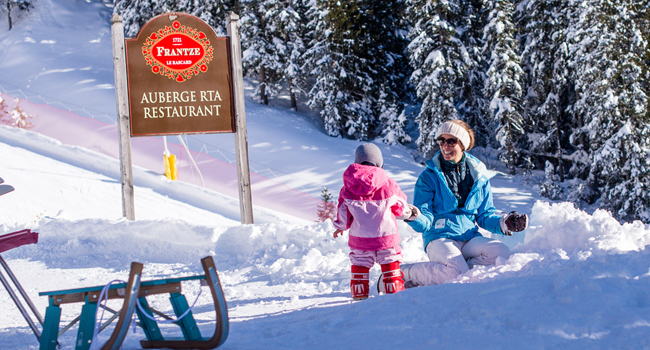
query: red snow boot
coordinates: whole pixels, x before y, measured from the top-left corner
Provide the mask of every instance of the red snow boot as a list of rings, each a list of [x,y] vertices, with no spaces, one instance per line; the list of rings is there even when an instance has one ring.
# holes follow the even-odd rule
[[[355,265],[351,265],[351,282],[350,284],[351,294],[354,300],[362,300],[368,298],[369,294],[369,268],[361,266]]]
[[[385,293],[388,294],[396,293],[404,290],[404,284],[403,275],[400,269],[400,262],[394,262],[387,264],[382,264],[381,267]]]

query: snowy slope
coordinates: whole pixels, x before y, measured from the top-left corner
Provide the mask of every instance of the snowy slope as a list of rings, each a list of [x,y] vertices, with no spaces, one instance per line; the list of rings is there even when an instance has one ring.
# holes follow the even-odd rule
[[[136,222],[121,219],[119,165],[111,155],[110,142],[98,137],[93,146],[79,146],[89,137],[79,133],[63,142],[48,133],[56,127],[51,126],[34,132],[0,126],[0,176],[17,190],[0,198],[0,234],[30,227],[40,233],[40,241],[2,254],[42,312],[48,302],[37,294],[41,291],[105,284],[114,279],[125,279],[130,261],[145,263],[144,279],[199,273],[199,258],[214,255],[227,299],[232,329],[223,349],[345,349],[349,348],[482,349],[650,349],[650,289],[649,228],[640,223],[622,225],[605,212],[583,213],[567,203],[538,202],[519,178],[496,173],[492,181],[497,209],[516,210],[531,214],[531,228],[513,237],[498,237],[514,249],[511,258],[497,266],[476,268],[445,285],[415,288],[396,295],[374,296],[360,303],[349,299],[349,264],[346,238],[331,239],[331,223],[314,223],[283,211],[255,205],[256,225],[240,225],[237,198],[187,182],[170,182],[160,175],[160,169],[135,166]],[[0,85],[8,95],[33,98],[38,103],[61,101],[57,109],[72,109],[84,119],[83,108],[93,116],[114,114],[108,21],[110,10],[99,1],[39,0],[37,7],[10,32],[0,32]],[[324,185],[334,192],[358,142],[324,137],[308,114],[288,112],[282,100],[267,108],[246,100],[252,170],[269,180],[316,197]],[[35,338],[5,292],[0,289],[0,349],[37,349]],[[413,161],[407,148],[382,146],[388,170],[412,198],[413,184],[422,167]],[[400,224],[406,261],[425,261],[420,236],[406,225]],[[210,301],[203,292],[193,312],[204,335],[212,331]],[[231,138],[207,138],[205,142],[227,154],[234,146]],[[139,329],[125,338],[124,349],[136,349],[144,336]],[[201,287],[188,283],[183,289],[191,304]],[[64,349],[73,348],[75,334],[70,332],[59,338]],[[172,309],[163,297],[153,304],[169,314]],[[64,308],[63,320],[71,320],[79,310]],[[52,120],[58,112],[49,111],[34,118]],[[259,191],[263,197],[273,201],[272,192]],[[179,335],[178,328],[166,326],[164,330]],[[378,267],[371,271],[371,279],[377,280]],[[189,146],[198,153],[202,146]],[[61,125],[62,130],[77,127]]]

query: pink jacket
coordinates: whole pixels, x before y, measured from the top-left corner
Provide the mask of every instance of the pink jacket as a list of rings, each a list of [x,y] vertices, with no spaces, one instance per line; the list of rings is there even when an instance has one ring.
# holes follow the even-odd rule
[[[400,241],[396,217],[402,219],[408,205],[406,196],[401,190],[396,182],[388,177],[382,168],[354,163],[347,168],[343,175],[344,185],[339,194],[337,217],[334,223],[336,229],[344,230],[349,229],[349,246],[354,249],[370,251],[376,251],[397,246]]]

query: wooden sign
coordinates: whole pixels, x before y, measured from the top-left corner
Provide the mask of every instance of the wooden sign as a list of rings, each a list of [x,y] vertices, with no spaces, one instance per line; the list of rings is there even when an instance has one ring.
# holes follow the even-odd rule
[[[179,13],[172,13],[156,16],[143,26],[137,37],[125,40],[127,65],[128,95],[132,136],[166,135],[200,133],[231,133],[235,131],[235,127],[232,98],[232,82],[229,45],[228,37],[217,37],[212,28],[200,19],[191,15]]]

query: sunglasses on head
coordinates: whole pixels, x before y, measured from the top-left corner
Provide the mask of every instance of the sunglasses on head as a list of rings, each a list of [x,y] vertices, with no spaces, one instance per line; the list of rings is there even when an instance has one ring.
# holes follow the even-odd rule
[[[451,147],[455,146],[459,141],[459,139],[455,138],[446,139],[442,137],[440,137],[436,140],[440,147],[441,147],[445,144],[446,144]]]

